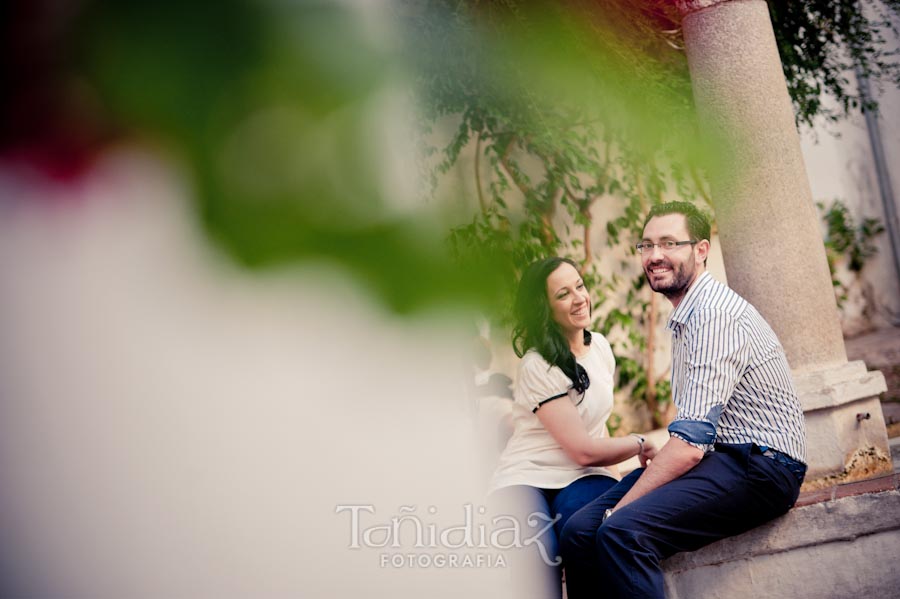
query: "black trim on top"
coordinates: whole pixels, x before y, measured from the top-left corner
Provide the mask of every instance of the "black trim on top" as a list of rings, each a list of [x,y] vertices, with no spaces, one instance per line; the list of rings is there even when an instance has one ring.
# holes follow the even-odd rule
[[[533,410],[533,413],[544,404],[556,399],[563,397],[568,395],[568,391],[561,393],[541,401],[538,404]]]

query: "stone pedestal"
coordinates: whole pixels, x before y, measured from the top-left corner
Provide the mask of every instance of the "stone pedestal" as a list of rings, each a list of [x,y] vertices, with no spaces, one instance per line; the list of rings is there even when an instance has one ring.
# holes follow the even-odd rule
[[[885,379],[880,371],[868,372],[863,361],[854,361],[834,369],[795,376],[795,384],[804,409],[807,429],[809,468],[805,490],[892,473],[891,454],[885,431],[885,426],[878,395],[886,390]]]
[[[809,485],[834,483],[833,477],[851,479],[880,473],[882,456],[889,456],[885,426],[876,395],[885,389],[880,373],[868,373],[862,362],[848,364],[833,290],[820,231],[766,2],[762,0],[682,0],[679,5],[696,106],[705,133],[716,148],[720,163],[709,171],[711,188],[729,285],[756,307],[774,329],[784,347],[800,391],[809,430]],[[870,414],[868,420],[856,421],[856,413]]]

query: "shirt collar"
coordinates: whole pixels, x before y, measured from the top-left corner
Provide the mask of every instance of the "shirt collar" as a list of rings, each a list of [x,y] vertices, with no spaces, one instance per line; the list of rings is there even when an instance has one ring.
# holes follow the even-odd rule
[[[713,279],[708,271],[704,271],[690,286],[678,306],[671,315],[667,324],[667,329],[674,330],[676,325],[683,325],[689,318],[702,293],[702,289],[706,287]]]

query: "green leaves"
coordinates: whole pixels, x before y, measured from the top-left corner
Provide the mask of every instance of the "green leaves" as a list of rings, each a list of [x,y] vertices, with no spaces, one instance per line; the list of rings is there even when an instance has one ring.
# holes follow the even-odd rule
[[[326,261],[348,271],[390,309],[406,314],[440,304],[459,304],[494,310],[502,296],[502,272],[508,272],[508,260],[499,248],[492,254],[472,254],[465,266],[454,259],[445,238],[447,226],[440,211],[412,196],[415,142],[408,114],[401,113],[408,98],[410,80],[397,46],[396,24],[362,8],[334,2],[258,2],[250,0],[224,0],[213,6],[175,1],[97,0],[87,4],[74,32],[74,68],[106,109],[110,129],[147,141],[182,163],[192,183],[199,218],[213,240],[239,263],[251,269],[270,268],[302,261]],[[446,150],[448,169],[473,132],[465,123]]]
[[[823,202],[816,203],[826,227],[824,240],[828,265],[831,275],[838,307],[842,307],[848,296],[848,287],[838,276],[836,268],[839,262],[844,261],[851,272],[858,277],[868,258],[877,253],[877,247],[871,243],[873,238],[885,230],[877,218],[865,218],[858,226],[845,203],[836,198],[827,208]]]
[[[833,258],[842,257],[847,259],[849,269],[854,272],[860,272],[864,266],[866,260],[877,252],[877,247],[871,243],[873,238],[885,230],[878,218],[865,218],[858,226],[846,205],[836,198],[827,209],[823,202],[817,202],[817,207],[823,212],[822,216],[827,228],[825,239],[826,250],[833,254]]]
[[[331,260],[366,281],[392,309],[408,311],[445,301],[495,305],[501,291],[494,282],[510,279],[509,266],[546,253],[576,253],[589,271],[599,251],[583,240],[604,229],[609,246],[631,241],[648,206],[667,197],[705,197],[702,164],[711,153],[696,136],[689,77],[672,2],[585,2],[401,2],[382,12],[344,3],[223,0],[214,7],[171,0],[96,0],[84,4],[60,56],[66,76],[87,90],[105,131],[142,139],[183,162],[194,186],[198,216],[214,240],[240,263],[255,269],[304,260]],[[838,118],[854,107],[872,108],[870,100],[859,96],[848,70],[856,65],[875,84],[900,82],[897,56],[884,50],[883,39],[896,33],[897,2],[811,0],[780,2],[768,2],[798,122],[811,123],[816,116]],[[443,213],[401,191],[390,181],[392,171],[414,172],[415,136],[385,114],[384,107],[413,93],[419,118],[427,127],[443,119],[456,119],[456,133],[430,156],[441,166],[424,178],[450,173],[475,139],[481,140],[478,225],[453,234],[450,246],[469,244],[470,265],[457,266],[441,236],[449,227]],[[393,274],[407,268],[449,273],[426,290],[407,289]],[[579,240],[577,247],[556,234],[567,225]],[[864,243],[851,261],[855,268],[865,257]],[[838,99],[837,110],[820,101],[825,94]],[[430,149],[419,143],[426,160]]]

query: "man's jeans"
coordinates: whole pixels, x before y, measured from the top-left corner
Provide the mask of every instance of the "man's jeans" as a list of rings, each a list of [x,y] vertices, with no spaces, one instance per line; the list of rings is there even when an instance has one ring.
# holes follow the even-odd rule
[[[573,599],[592,597],[664,597],[664,579],[660,561],[678,552],[695,550],[717,540],[744,532],[785,513],[796,501],[803,478],[786,465],[764,455],[759,447],[753,444],[715,444],[715,451],[709,453],[692,470],[616,511],[603,523],[604,510],[614,506],[639,477],[640,471],[632,473],[601,497],[582,508],[569,519],[562,533],[560,550],[565,564],[568,598]]]

